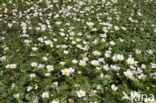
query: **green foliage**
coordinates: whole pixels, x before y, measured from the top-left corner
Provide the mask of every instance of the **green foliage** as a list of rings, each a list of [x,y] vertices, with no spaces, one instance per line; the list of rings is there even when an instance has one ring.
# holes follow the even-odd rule
[[[132,102],[127,99],[123,100],[124,95],[123,90],[131,97],[135,90],[137,94],[137,98],[142,94],[156,94],[155,78],[156,58],[155,59],[156,51],[156,11],[155,7],[156,3],[154,0],[88,0],[21,0],[1,0],[0,3],[0,103],[59,103],[55,101],[62,103],[70,103],[68,99],[72,99],[76,103],[127,103]],[[147,102],[148,97],[143,102]],[[155,101],[154,98],[149,101]],[[139,100],[135,102],[142,102]]]

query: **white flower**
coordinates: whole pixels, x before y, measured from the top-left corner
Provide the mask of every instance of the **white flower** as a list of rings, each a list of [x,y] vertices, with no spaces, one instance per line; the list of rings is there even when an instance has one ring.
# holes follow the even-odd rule
[[[100,56],[101,54],[101,52],[97,51],[93,51],[93,54],[96,56]]]
[[[156,68],[156,63],[150,63],[152,64],[152,68]]]
[[[124,56],[120,54],[119,55],[118,53],[117,58],[119,61],[123,61],[124,60]]]
[[[52,45],[53,43],[52,44],[51,40],[47,40],[43,42],[47,45]]]
[[[45,73],[46,78],[47,77],[50,76],[50,73]]]
[[[96,88],[96,89],[100,90],[98,89],[102,89],[102,87],[100,83]]]
[[[82,48],[82,45],[78,44],[77,47],[78,48]]]
[[[138,67],[137,69],[137,73],[142,73],[144,71],[142,69]]]
[[[118,60],[117,55],[114,55],[112,58],[113,61],[117,61]]]
[[[152,55],[154,51],[152,50],[148,50],[148,52],[147,50],[148,54]]]
[[[20,95],[18,92],[17,94],[12,95],[14,96],[14,98],[19,99]]]
[[[14,69],[18,66],[15,64],[8,64],[4,67]]]
[[[83,57],[84,62],[85,61],[88,61],[88,57]]]
[[[108,31],[106,27],[103,27],[103,30],[106,34]]]
[[[94,23],[92,22],[88,22],[86,23],[89,27],[93,27],[94,25]]]
[[[18,66],[16,64],[10,64],[10,68],[14,69]]]
[[[61,65],[65,65],[65,62],[60,62]]]
[[[115,31],[116,30],[119,30],[119,27],[118,26],[114,26]]]
[[[91,63],[92,65],[97,66],[99,65],[99,61],[97,60],[92,60]]]
[[[44,39],[41,37],[40,37],[37,39],[41,42],[44,42]]]
[[[33,52],[34,51],[37,51],[39,49],[36,47],[32,47]]]
[[[155,98],[149,98],[151,99],[151,103],[156,103],[156,102]]]
[[[101,80],[102,79],[104,78],[104,74],[102,72],[100,75]]]
[[[124,39],[119,38],[120,42],[124,42]]]
[[[100,37],[107,37],[107,35],[105,34],[100,34]]]
[[[10,64],[8,64],[4,67],[9,68],[10,68]]]
[[[82,33],[78,33],[78,36],[82,36]]]
[[[44,64],[40,64],[39,63],[38,68],[44,68],[45,65]]]
[[[99,58],[98,61],[100,62],[104,62],[104,58]]]
[[[121,27],[122,30],[126,30],[126,27]]]
[[[72,45],[76,44],[76,41],[72,41]]]
[[[41,31],[45,31],[46,29],[46,25],[43,25],[42,23],[41,27]]]
[[[54,100],[49,103],[60,103],[58,100]]]
[[[101,69],[102,68],[96,67],[96,68],[99,72]]]
[[[147,75],[142,74],[137,77],[140,79],[145,80],[146,76]]]
[[[140,94],[138,92],[134,91],[132,91],[131,94],[131,98],[140,98]]]
[[[53,41],[56,42],[59,40],[55,38],[54,37]]]
[[[141,50],[136,49],[138,50],[134,51],[137,53],[135,54],[141,54]]]
[[[59,1],[57,0],[53,0],[54,3],[57,3]]]
[[[61,45],[63,49],[67,48],[67,45]]]
[[[110,55],[109,53],[105,53],[105,57],[107,58],[111,56]]]
[[[33,99],[32,103],[38,103],[39,99],[39,97],[35,97],[35,99]]]
[[[66,69],[61,70],[63,76],[64,75],[69,76],[70,74],[70,70],[65,68]]]
[[[151,99],[149,98],[145,98],[144,101],[146,103],[151,103]]]
[[[58,86],[58,82],[56,80],[54,83],[53,81],[52,87],[57,87]]]
[[[133,72],[128,69],[125,73],[124,71],[124,75],[128,78],[132,78],[133,74]]]
[[[49,97],[49,93],[47,92],[43,92],[42,94],[42,98],[48,98]]]
[[[30,40],[24,40],[25,43],[28,44],[32,41]]]
[[[128,64],[131,65],[135,64],[134,58],[128,58],[127,61]]]
[[[115,45],[115,42],[114,41],[110,41],[111,46],[112,45]]]
[[[117,0],[110,0],[114,3],[117,3]]]
[[[63,51],[64,54],[68,54],[68,51],[66,50]]]
[[[47,61],[49,59],[46,57],[41,58],[44,60],[42,61]]]
[[[71,32],[70,35],[73,36],[76,34],[73,32]]]
[[[0,61],[6,61],[6,56],[2,56],[1,58],[0,56]]]
[[[92,28],[91,31],[97,31],[97,28]]]
[[[117,71],[120,70],[121,67],[119,66],[113,65],[109,66],[112,67],[110,68]]]
[[[60,34],[63,38],[65,35],[65,33],[60,33]]]
[[[111,87],[113,91],[115,91],[119,88],[117,87],[113,84],[112,83]]]
[[[12,83],[11,88],[11,89],[15,88],[15,83]]]
[[[80,60],[79,65],[84,67],[86,65],[86,61],[82,60]]]
[[[31,65],[33,67],[37,67],[38,63],[34,62],[32,62]]]
[[[105,42],[107,40],[103,38],[102,37],[101,42]]]
[[[69,69],[70,73],[74,73],[75,69],[74,70],[71,66]]]
[[[78,60],[75,59],[71,61],[74,63],[75,64],[79,63],[78,62]]]
[[[30,74],[30,78],[35,78],[36,76],[36,74],[34,73],[32,74]]]
[[[147,65],[143,64],[142,63],[141,68],[145,69],[147,67],[145,66]]]
[[[53,65],[48,65],[46,66],[49,72],[54,70]]]
[[[82,90],[81,90],[77,91],[78,98],[79,97],[84,97],[86,94],[86,92]]]
[[[105,65],[103,66],[104,70],[108,71],[109,69],[108,65]]]
[[[10,23],[8,23],[8,27],[11,28],[12,26],[12,24]]]
[[[27,89],[28,92],[33,89],[32,88],[30,85]]]
[[[78,70],[78,74],[81,74],[83,72],[79,71]]]

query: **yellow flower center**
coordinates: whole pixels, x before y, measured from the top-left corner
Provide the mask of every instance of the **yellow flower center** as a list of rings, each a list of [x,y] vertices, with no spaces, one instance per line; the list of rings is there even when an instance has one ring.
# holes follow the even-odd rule
[[[130,78],[132,76],[130,74],[126,74],[126,77]]]
[[[145,68],[145,66],[142,66],[142,68]]]
[[[98,94],[95,93],[92,95],[96,96]]]
[[[84,63],[82,61],[81,65],[84,66]]]
[[[52,70],[52,68],[48,68],[48,70]]]
[[[104,67],[105,70],[107,70],[107,67]]]
[[[120,56],[119,60],[123,60],[122,59]]]
[[[147,103],[150,103],[150,101],[147,101]]]
[[[93,63],[94,66],[97,66],[99,64],[97,63]]]
[[[36,64],[33,64],[34,67],[36,67]]]
[[[112,89],[115,90],[115,86],[113,86]]]
[[[128,61],[128,64],[131,64],[131,61]]]
[[[137,95],[135,94],[133,94],[134,98],[137,98]]]
[[[143,76],[140,78],[144,79],[146,77]]]
[[[80,96],[83,96],[83,93],[80,93]]]
[[[63,73],[66,75],[69,73],[66,71]]]
[[[49,95],[46,94],[43,96],[47,97]]]

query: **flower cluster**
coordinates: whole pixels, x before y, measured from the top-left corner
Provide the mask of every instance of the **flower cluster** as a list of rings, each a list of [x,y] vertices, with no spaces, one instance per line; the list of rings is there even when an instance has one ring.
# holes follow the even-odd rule
[[[18,102],[23,103],[98,103],[105,103],[109,102],[114,103],[118,102],[123,103],[131,102],[131,99],[122,99],[124,91],[129,93],[130,97],[139,101],[137,102],[143,102],[147,103],[150,102],[155,103],[155,98],[146,98],[142,99],[141,94],[150,94],[155,93],[156,65],[155,54],[156,56],[155,42],[156,24],[155,19],[154,0],[1,0],[0,3],[0,79],[1,77],[0,85],[1,95],[0,99],[1,103],[14,103]]]
[[[70,74],[74,73],[75,70],[71,67],[70,68],[66,68],[62,70],[61,69],[62,75],[70,76]]]

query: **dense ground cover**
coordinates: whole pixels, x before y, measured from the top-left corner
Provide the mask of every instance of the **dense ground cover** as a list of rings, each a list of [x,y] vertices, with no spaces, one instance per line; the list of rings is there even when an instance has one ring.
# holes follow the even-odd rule
[[[155,103],[156,85],[155,87],[156,71],[155,73],[156,65],[156,2],[153,0],[0,0],[0,103],[125,103],[136,102]],[[143,93],[147,95],[147,97],[142,97]],[[126,93],[129,98],[124,97]]]

